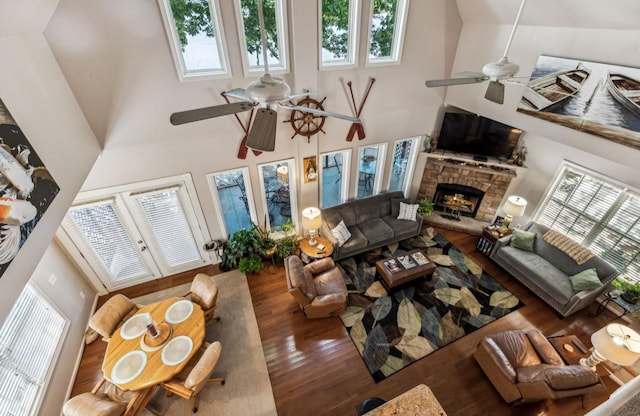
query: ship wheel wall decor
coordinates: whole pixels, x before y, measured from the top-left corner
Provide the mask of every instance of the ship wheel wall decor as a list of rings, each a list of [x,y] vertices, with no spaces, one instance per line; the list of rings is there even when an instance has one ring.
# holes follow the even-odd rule
[[[306,136],[308,139],[312,136],[321,132],[327,134],[322,128],[325,122],[326,116],[304,112],[302,109],[294,109],[291,113],[290,119],[283,121],[290,123],[295,132],[291,138],[292,139],[297,135]],[[296,106],[305,107],[324,111],[323,103],[326,99],[326,97],[319,101],[309,97],[307,97],[297,102]]]

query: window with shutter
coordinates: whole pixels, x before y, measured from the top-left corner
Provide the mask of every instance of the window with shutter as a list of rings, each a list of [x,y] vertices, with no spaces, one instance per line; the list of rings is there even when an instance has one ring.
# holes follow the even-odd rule
[[[534,220],[565,234],[587,247],[613,265],[621,274],[633,281],[640,282],[640,196],[637,191],[614,180],[565,161],[535,215]]]

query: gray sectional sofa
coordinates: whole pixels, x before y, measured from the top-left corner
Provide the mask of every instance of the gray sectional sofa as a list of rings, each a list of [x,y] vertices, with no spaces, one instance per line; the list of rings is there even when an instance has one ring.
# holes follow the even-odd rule
[[[532,222],[522,229],[535,232],[534,251],[529,251],[511,247],[509,243],[512,236],[507,236],[498,240],[490,255],[494,261],[565,317],[588,306],[601,294],[607,291],[610,284],[618,274],[613,266],[596,256],[580,265],[564,252],[544,241],[543,236],[549,227]],[[582,271],[594,267],[603,286],[597,289],[574,292],[570,277]]]
[[[401,191],[395,191],[350,201],[333,207],[322,209],[322,222],[321,235],[331,241],[334,245],[334,259],[338,260],[398,241],[419,235],[422,224],[422,217],[418,214],[415,221],[397,219],[400,202],[409,203]],[[337,226],[343,220],[352,236],[340,247],[336,239],[330,231]]]

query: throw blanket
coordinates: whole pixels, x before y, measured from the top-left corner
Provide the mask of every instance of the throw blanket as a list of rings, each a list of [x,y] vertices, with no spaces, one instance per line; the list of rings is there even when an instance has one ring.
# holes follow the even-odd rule
[[[596,255],[585,247],[568,237],[553,230],[548,230],[543,236],[543,240],[566,253],[568,256],[575,260],[578,265],[581,265]]]

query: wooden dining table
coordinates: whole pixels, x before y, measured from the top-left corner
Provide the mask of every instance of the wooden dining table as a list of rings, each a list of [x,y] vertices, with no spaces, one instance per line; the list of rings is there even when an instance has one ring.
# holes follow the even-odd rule
[[[141,307],[131,319],[140,314],[148,313],[163,333],[160,334],[160,344],[143,342],[150,339],[146,332],[132,339],[123,338],[121,331],[126,322],[117,328],[108,344],[102,368],[105,377],[125,391],[136,391],[152,387],[170,379],[181,371],[196,353],[204,341],[205,333],[205,321],[203,309],[197,304],[193,303],[193,311],[184,321],[177,323],[167,323],[165,317],[166,311],[175,303],[185,299],[176,297],[160,301]],[[145,354],[147,359],[146,364],[141,373],[132,380],[125,383],[116,383],[112,374],[114,368],[120,359],[133,351],[141,351]],[[168,365],[163,362],[162,357],[163,348],[173,339],[180,336],[188,336],[193,343],[193,347],[185,359],[174,365]]]

